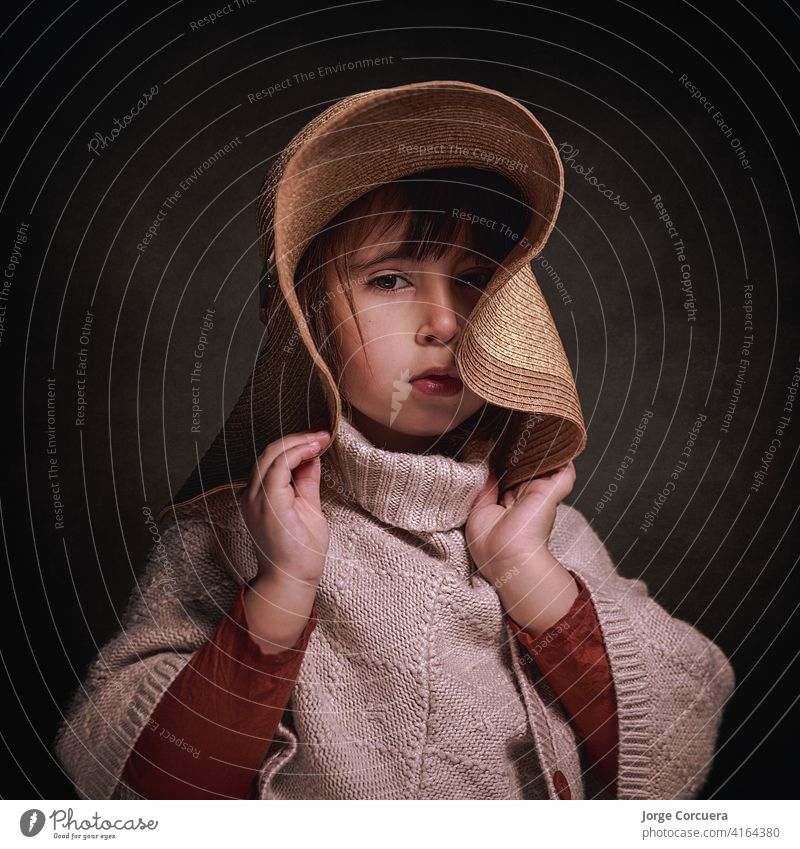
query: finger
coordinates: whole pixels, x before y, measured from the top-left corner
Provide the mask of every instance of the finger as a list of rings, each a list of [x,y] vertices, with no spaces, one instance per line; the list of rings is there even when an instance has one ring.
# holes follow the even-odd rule
[[[300,464],[313,458],[321,449],[321,443],[313,441],[299,444],[280,453],[264,475],[264,483],[267,493],[287,488],[291,488],[293,472]]]
[[[526,480],[518,484],[509,491],[513,502],[518,502],[527,494],[533,491],[541,490],[541,483],[549,480],[550,472],[544,475]]]
[[[287,448],[313,440],[318,440],[324,443],[330,439],[330,432],[324,429],[316,431],[310,429],[290,434],[267,445],[255,464],[258,468],[259,475],[262,479],[269,466],[281,452]]]
[[[571,462],[525,482],[517,486],[515,503],[520,502],[526,495],[534,495],[548,502],[558,503],[569,494],[575,481],[574,468]]]
[[[506,491],[503,495],[501,501],[501,505],[507,508],[512,507],[515,503],[520,494],[521,490],[519,485]]]
[[[320,450],[315,454],[303,460],[294,470],[292,475],[297,495],[307,501],[317,509],[321,509],[320,495],[321,471]]]
[[[253,467],[247,488],[247,496],[253,499],[264,486],[264,478],[268,470],[279,454],[289,448],[305,444],[314,439],[318,439],[324,444],[330,436],[326,432],[324,438],[321,433],[295,433],[269,444],[259,457]]]
[[[511,496],[513,501],[517,501],[530,489],[530,485],[533,481],[525,481],[511,489],[507,494]]]
[[[548,501],[556,504],[561,502],[572,490],[575,480],[575,474],[574,465],[570,462],[556,469],[546,477],[549,488],[545,496]]]

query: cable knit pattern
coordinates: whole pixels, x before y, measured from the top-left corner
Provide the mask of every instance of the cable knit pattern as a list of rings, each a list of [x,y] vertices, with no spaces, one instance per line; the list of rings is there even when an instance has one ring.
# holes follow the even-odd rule
[[[564,774],[573,799],[585,798],[590,785],[582,768],[575,735],[557,698],[514,636],[494,588],[478,573],[466,549],[463,528],[472,502],[488,476],[487,443],[471,445],[461,459],[385,451],[372,445],[345,420],[334,444],[342,475],[323,459],[322,506],[331,528],[331,546],[317,597],[318,626],[312,631],[289,706],[259,774],[259,793],[263,799],[394,798],[557,799],[554,773]],[[72,701],[55,745],[57,753],[82,798],[122,798],[119,777],[137,738],[164,691],[233,603],[239,584],[256,574],[255,556],[233,492],[220,489],[164,518],[162,540],[169,558],[148,558],[141,592],[133,594],[121,633],[104,646]],[[618,798],[692,798],[700,791],[711,765],[723,707],[734,687],[734,673],[724,653],[694,627],[672,616],[649,595],[645,582],[620,576],[601,541],[577,509],[559,505],[550,545],[555,556],[584,579],[598,613],[617,694],[620,729]]]

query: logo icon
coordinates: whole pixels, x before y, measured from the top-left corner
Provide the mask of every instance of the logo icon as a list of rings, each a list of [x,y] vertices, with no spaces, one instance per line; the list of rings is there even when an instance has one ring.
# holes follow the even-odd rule
[[[390,427],[402,409],[403,402],[408,398],[411,391],[410,376],[410,369],[404,369],[401,374],[400,378],[393,382],[392,402],[391,403],[392,411],[390,415]]]
[[[40,809],[30,809],[22,814],[20,818],[20,829],[23,835],[30,837],[37,835],[43,829],[45,822],[45,815]]]

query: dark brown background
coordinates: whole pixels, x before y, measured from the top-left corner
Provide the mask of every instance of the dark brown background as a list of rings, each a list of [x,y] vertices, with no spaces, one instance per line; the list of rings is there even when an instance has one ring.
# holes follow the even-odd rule
[[[545,257],[562,278],[572,301],[565,305],[547,274],[539,273],[577,377],[590,434],[571,499],[594,523],[626,576],[644,576],[658,601],[717,641],[736,665],[738,690],[726,713],[719,753],[704,795],[720,798],[793,797],[788,777],[796,680],[796,467],[799,404],[758,494],[748,489],[774,433],[797,360],[797,214],[794,197],[798,131],[785,100],[797,83],[797,66],[788,54],[798,35],[798,18],[788,6],[747,4],[695,10],[687,4],[562,3],[527,7],[525,3],[454,4],[367,2],[322,11],[259,1],[195,32],[189,23],[219,7],[211,4],[146,5],[32,4],[0,39],[10,74],[3,86],[5,186],[0,257],[5,267],[20,221],[31,225],[9,296],[2,347],[4,411],[2,521],[11,566],[2,652],[11,683],[4,705],[5,797],[68,798],[72,789],[49,750],[61,708],[94,654],[115,629],[150,539],[141,515],[143,504],[155,511],[176,491],[236,400],[261,337],[257,315],[254,199],[267,166],[293,133],[331,102],[355,91],[428,79],[462,79],[497,88],[530,106],[557,142],[579,149],[578,159],[630,205],[620,211],[567,165],[567,196]],[[689,324],[669,239],[650,199],[660,193],[686,244],[698,311]],[[56,434],[66,528],[55,530],[47,471],[46,377],[56,376]],[[202,432],[192,435],[189,374],[202,314],[214,304],[217,322],[204,360]],[[167,196],[203,161],[237,135],[243,143],[202,174],[169,213],[144,254],[136,247]],[[743,333],[743,285],[753,283],[754,331],[752,358],[729,433],[719,431],[734,389]],[[391,63],[298,83],[252,104],[246,95],[318,65],[391,55]],[[642,517],[669,477],[698,413],[707,415],[688,464],[651,530],[640,531]],[[88,351],[87,420],[83,429],[74,425],[80,328],[89,307],[95,315]],[[714,103],[745,147],[751,170],[744,170],[716,123],[678,80],[685,73]],[[95,132],[107,133],[153,84],[160,87],[152,101],[98,158],[86,148]],[[634,463],[619,483],[613,477],[645,408],[655,411]],[[601,513],[595,507],[611,481],[620,487]]]

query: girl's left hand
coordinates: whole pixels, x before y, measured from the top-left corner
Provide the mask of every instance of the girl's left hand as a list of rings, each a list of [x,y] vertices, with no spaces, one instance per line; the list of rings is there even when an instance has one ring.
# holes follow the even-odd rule
[[[492,470],[486,484],[476,498],[465,527],[465,538],[471,555],[482,574],[491,583],[502,582],[510,570],[536,559],[537,553],[549,556],[548,544],[555,520],[557,506],[572,490],[577,476],[572,461],[544,476],[522,483],[508,491],[498,505],[499,491],[496,474]]]

